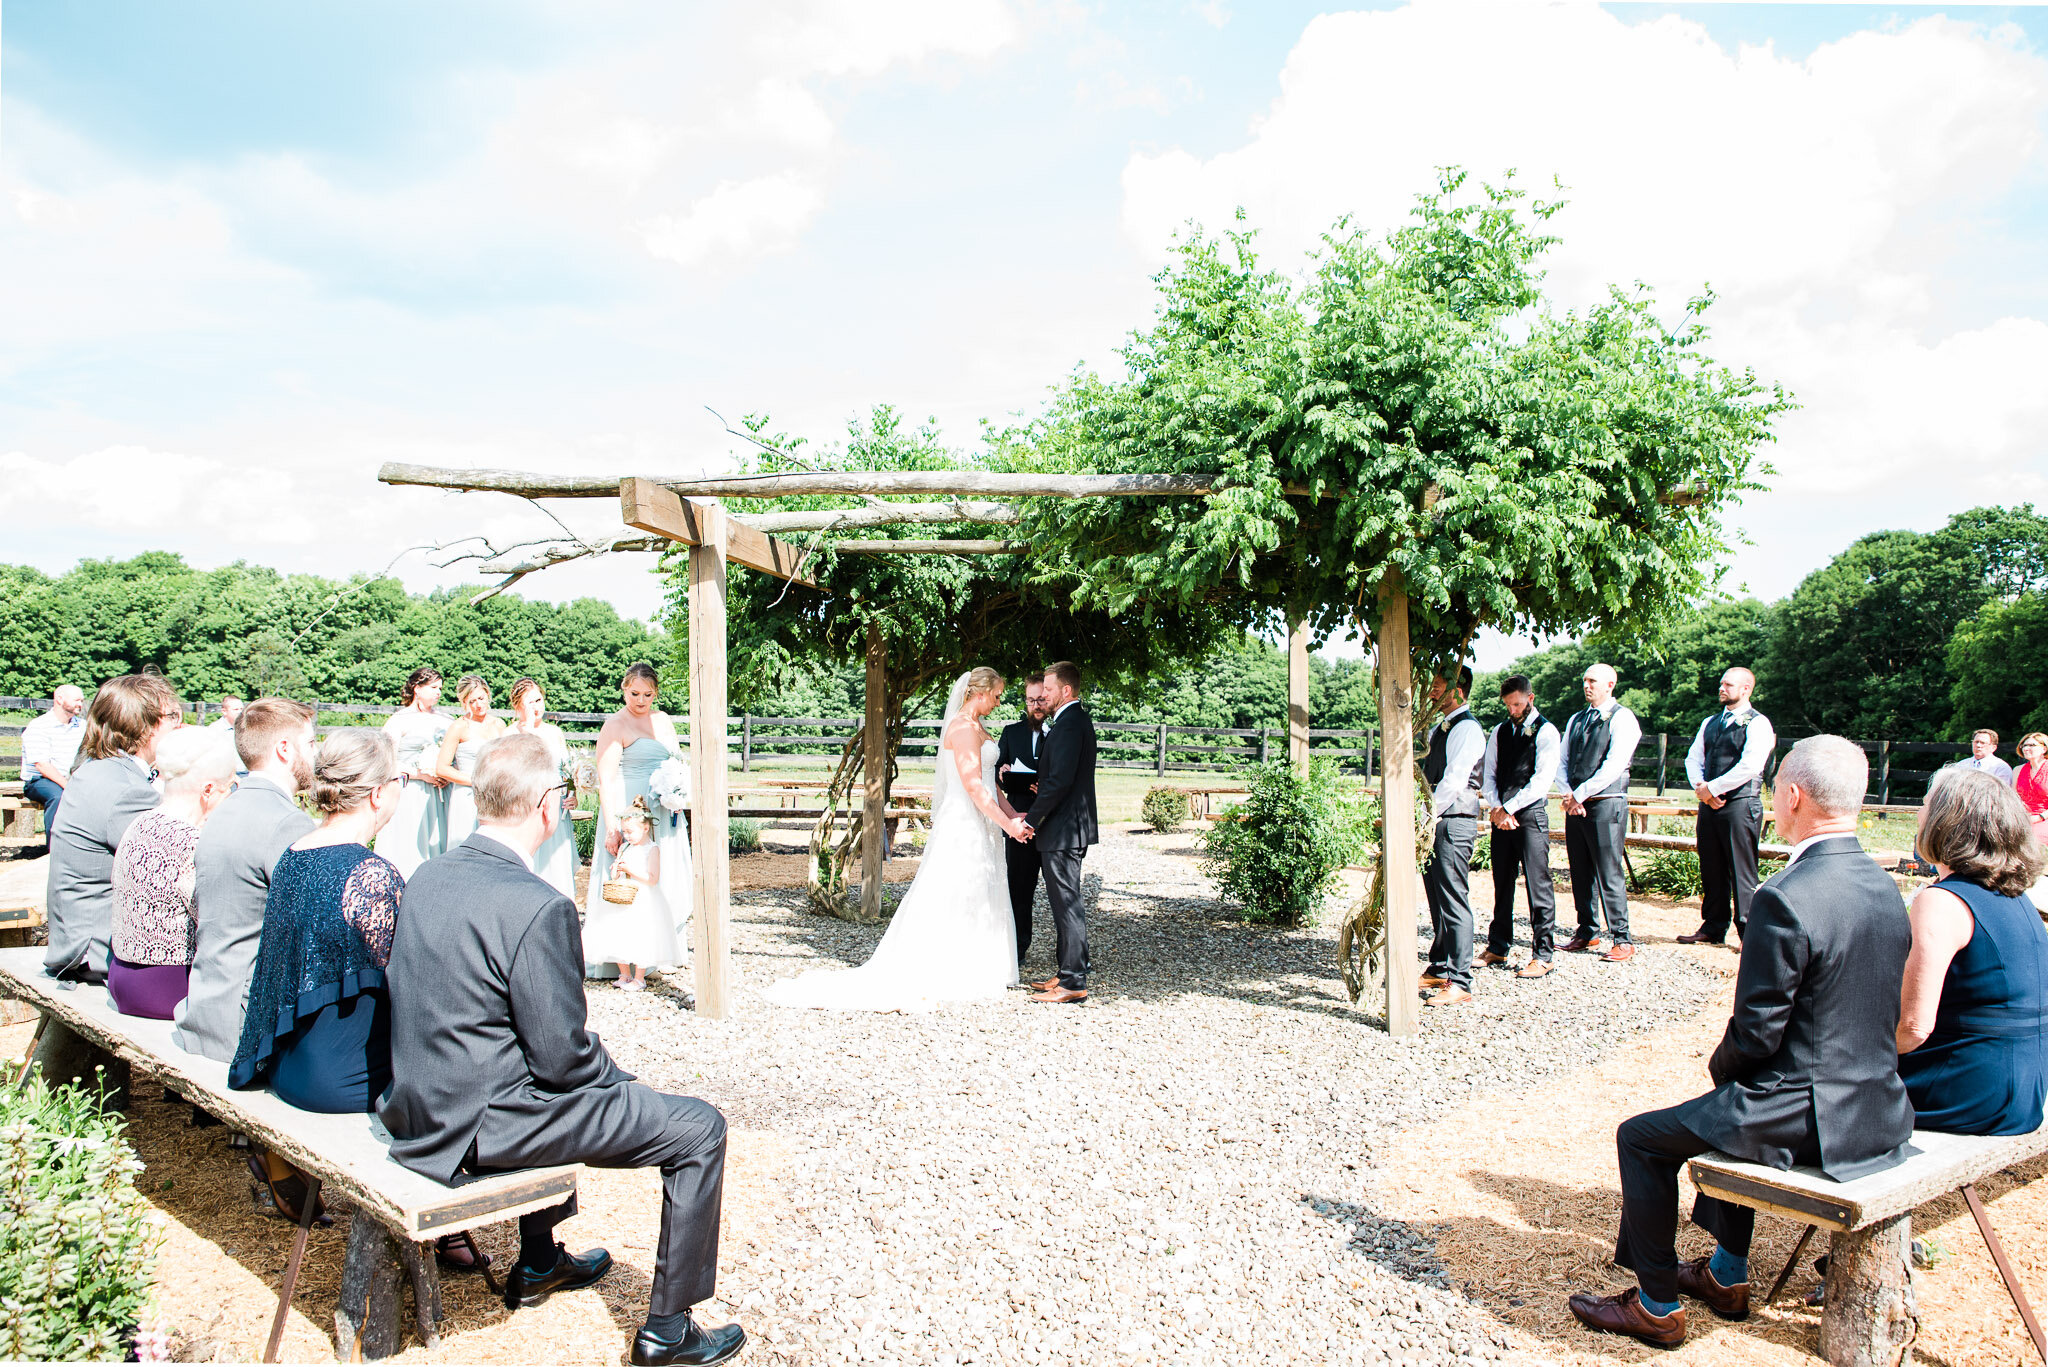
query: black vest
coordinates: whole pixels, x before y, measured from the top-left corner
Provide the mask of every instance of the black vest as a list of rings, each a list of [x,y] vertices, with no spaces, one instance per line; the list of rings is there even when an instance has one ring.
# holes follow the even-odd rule
[[[1448,750],[1448,738],[1451,730],[1467,725],[1478,727],[1479,723],[1468,713],[1461,710],[1456,720],[1448,726],[1440,724],[1431,730],[1428,750],[1423,767],[1424,775],[1433,790],[1441,783],[1447,766]],[[1483,764],[1474,764],[1466,784],[1470,793],[1475,794],[1481,792],[1483,776],[1482,772]]]
[[[1532,707],[1530,715],[1519,725],[1511,720],[1496,727],[1495,789],[1502,800],[1526,787],[1533,777],[1537,759],[1537,735],[1546,723],[1540,712]],[[1523,727],[1528,727],[1528,734],[1523,734]]]
[[[1569,749],[1566,767],[1567,782],[1575,791],[1592,777],[1608,756],[1611,713],[1604,717],[1594,708],[1587,708],[1574,716],[1568,725]],[[1604,797],[1627,794],[1629,774],[1625,768],[1621,775],[1605,789],[1589,796]]]
[[[1705,723],[1703,773],[1708,780],[1719,778],[1734,768],[1739,761],[1746,744],[1749,721],[1745,720],[1731,724],[1727,724],[1725,708]],[[1724,799],[1746,798],[1760,793],[1760,779],[1752,779],[1741,787],[1722,795]]]

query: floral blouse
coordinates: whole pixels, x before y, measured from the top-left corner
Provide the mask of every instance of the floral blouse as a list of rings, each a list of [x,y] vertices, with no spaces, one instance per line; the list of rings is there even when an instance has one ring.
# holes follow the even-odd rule
[[[194,957],[196,930],[194,911],[195,855],[200,832],[196,825],[157,809],[137,818],[119,843],[113,873],[112,954],[125,962],[138,966],[189,965]]]

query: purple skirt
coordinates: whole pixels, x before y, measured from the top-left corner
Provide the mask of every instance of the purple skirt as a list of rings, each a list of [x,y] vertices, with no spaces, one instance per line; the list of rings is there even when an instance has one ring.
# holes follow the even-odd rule
[[[111,955],[106,985],[117,1012],[131,1016],[169,1020],[173,1018],[174,1007],[186,997],[190,970],[188,965],[134,965]]]

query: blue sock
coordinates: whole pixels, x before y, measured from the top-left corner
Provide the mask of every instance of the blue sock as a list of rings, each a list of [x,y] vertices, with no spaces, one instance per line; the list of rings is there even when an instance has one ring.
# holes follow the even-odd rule
[[[1709,1262],[1709,1270],[1716,1282],[1725,1287],[1730,1287],[1746,1283],[1749,1278],[1747,1258],[1734,1255],[1718,1245]]]
[[[1658,1302],[1641,1293],[1638,1287],[1640,1304],[1651,1314],[1659,1317],[1668,1316],[1679,1308],[1681,1302],[1677,1301],[1665,1302]]]

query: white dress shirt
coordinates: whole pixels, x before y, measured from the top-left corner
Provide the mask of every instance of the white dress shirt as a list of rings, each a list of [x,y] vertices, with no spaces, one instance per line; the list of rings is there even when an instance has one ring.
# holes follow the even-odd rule
[[[1611,698],[1596,710],[1609,720],[1607,735],[1608,746],[1605,758],[1590,778],[1576,789],[1571,788],[1568,780],[1571,740],[1568,728],[1561,736],[1559,762],[1555,784],[1558,792],[1573,797],[1582,804],[1590,797],[1597,795],[1628,773],[1631,761],[1642,736],[1640,722],[1632,711]]]
[[[1461,706],[1449,715],[1441,725],[1447,727],[1444,774],[1433,791],[1432,819],[1439,819],[1470,790],[1470,780],[1486,751],[1485,731],[1470,715],[1468,708]],[[1460,724],[1460,718],[1473,722],[1470,726]]]
[[[2014,775],[2011,766],[1995,755],[1980,759],[1972,755],[1965,758],[1948,767],[1956,769],[1976,770],[1989,773],[2008,785],[2012,785]]]
[[[20,742],[21,776],[23,781],[45,776],[37,765],[46,764],[61,777],[68,777],[82,742],[84,727],[82,716],[66,719],[54,708],[32,719],[23,729]]]
[[[1788,868],[1795,862],[1811,847],[1820,841],[1843,838],[1857,839],[1854,831],[1832,831],[1809,836],[1796,843],[1788,854],[1785,867]]]
[[[1488,810],[1499,807],[1512,814],[1545,800],[1557,776],[1561,745],[1558,729],[1546,719],[1541,721],[1535,737],[1535,766],[1528,784],[1504,797],[1499,793],[1497,784],[1498,728],[1488,733],[1484,757],[1482,797]],[[1506,725],[1516,725],[1511,720]]]
[[[1712,794],[1720,797],[1761,777],[1765,765],[1774,749],[1776,739],[1773,726],[1763,715],[1745,703],[1725,710],[1717,716],[1731,720],[1747,722],[1746,740],[1738,760],[1728,772],[1711,780],[1705,778],[1707,728],[1714,723],[1716,716],[1710,716],[1701,723],[1685,760],[1689,784],[1695,788],[1704,782]]]

